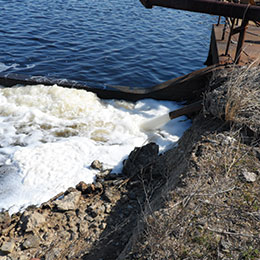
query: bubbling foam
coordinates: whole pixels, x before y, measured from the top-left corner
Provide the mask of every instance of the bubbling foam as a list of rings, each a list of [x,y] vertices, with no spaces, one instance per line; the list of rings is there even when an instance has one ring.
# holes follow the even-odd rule
[[[30,204],[38,205],[71,186],[75,186],[78,182],[83,181],[90,183],[94,181],[96,171],[90,168],[91,162],[97,159],[104,163],[105,167],[114,168],[115,173],[121,170],[123,160],[135,146],[140,146],[149,141],[156,141],[160,146],[161,152],[175,143],[189,125],[189,122],[178,122],[175,127],[172,122],[156,132],[144,132],[139,128],[140,124],[149,118],[164,114],[178,107],[175,103],[148,99],[132,103],[124,101],[108,100],[109,101],[100,100],[95,94],[82,90],[63,88],[55,85],[51,86],[37,85],[30,86],[7,88],[0,88],[0,177],[1,181],[0,190],[0,208],[7,209],[12,213],[23,209]]]

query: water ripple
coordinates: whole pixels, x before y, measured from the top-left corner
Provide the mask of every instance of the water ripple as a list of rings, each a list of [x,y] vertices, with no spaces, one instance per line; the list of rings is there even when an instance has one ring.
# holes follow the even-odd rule
[[[212,16],[161,8],[145,9],[138,1],[124,0],[119,1],[69,0],[38,1],[30,0],[24,1],[14,0],[10,1],[0,0],[1,8],[0,53],[2,68],[9,72],[64,78],[86,82],[92,81],[97,83],[148,87],[158,83],[203,67],[203,63],[207,57],[210,35],[211,25],[216,19]]]

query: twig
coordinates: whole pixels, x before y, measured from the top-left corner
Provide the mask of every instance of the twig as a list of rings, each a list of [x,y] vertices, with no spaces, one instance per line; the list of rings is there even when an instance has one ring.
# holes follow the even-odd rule
[[[255,238],[259,239],[260,237],[256,235],[245,234],[241,233],[230,232],[221,230],[217,230],[207,227],[208,230],[213,232],[227,235],[240,236],[248,237],[253,238]]]
[[[219,191],[214,193],[209,194],[205,193],[206,194],[201,193],[193,194],[196,196],[211,196],[218,195],[219,194],[228,192],[233,190],[237,187],[235,186],[226,190]]]

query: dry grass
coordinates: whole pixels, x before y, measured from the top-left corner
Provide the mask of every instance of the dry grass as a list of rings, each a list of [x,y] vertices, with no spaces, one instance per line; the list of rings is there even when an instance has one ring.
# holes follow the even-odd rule
[[[184,175],[176,188],[168,191],[168,195],[162,208],[153,212],[150,205],[148,211],[144,212],[143,218],[145,225],[144,231],[134,250],[135,254],[130,259],[229,259],[258,259],[260,252],[260,238],[259,234],[260,224],[258,219],[260,212],[260,188],[259,181],[252,183],[246,183],[241,177],[242,170],[246,170],[259,174],[260,163],[255,157],[251,148],[242,143],[239,138],[239,132],[225,132],[206,136],[194,147],[188,172]]]
[[[260,133],[260,68],[234,68],[231,74],[216,75],[215,81],[225,79],[225,83],[220,87],[209,93],[205,97],[205,114],[209,114],[226,121],[232,122],[230,130],[220,130],[222,125],[216,124],[215,132],[205,131],[199,142],[194,140],[194,146],[184,152],[181,142],[171,157],[175,162],[175,168],[170,169],[169,179],[159,196],[164,196],[164,203],[159,207],[148,200],[142,217],[144,226],[126,259],[213,259],[256,260],[260,259],[260,169],[260,149],[259,140],[255,138],[250,144],[245,142],[245,127],[251,129],[258,137]],[[180,165],[180,153],[183,153],[183,157],[188,163],[186,170],[180,175],[176,174]],[[251,172],[258,176],[255,182],[249,183],[242,178],[244,171]],[[189,136],[194,137],[197,129],[207,125],[207,118],[193,126]],[[178,176],[179,181],[177,185],[172,180],[172,176]],[[189,146],[185,140],[187,136],[182,139],[184,147]]]
[[[246,126],[258,135],[260,132],[260,67],[252,67],[235,67],[231,73],[222,75],[215,75],[215,77],[225,77],[226,79],[225,83],[220,87],[209,93],[205,96],[205,107],[206,111],[215,116],[226,120],[234,123],[240,126]]]

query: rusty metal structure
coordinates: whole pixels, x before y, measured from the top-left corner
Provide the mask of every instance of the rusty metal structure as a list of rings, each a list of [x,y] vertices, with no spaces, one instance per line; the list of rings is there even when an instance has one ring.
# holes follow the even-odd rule
[[[231,26],[229,38],[227,44],[226,53],[228,52],[231,36],[234,34],[239,33],[239,37],[236,52],[235,59],[234,59],[236,63],[239,63],[241,53],[244,40],[245,34],[249,21],[253,21],[259,25],[260,19],[260,6],[255,4],[255,0],[241,1],[229,1],[207,0],[140,0],[143,5],[147,8],[151,8],[155,6],[170,8],[188,11],[204,13],[214,15],[223,16],[232,21]],[[234,29],[235,19],[241,19],[241,24]]]

